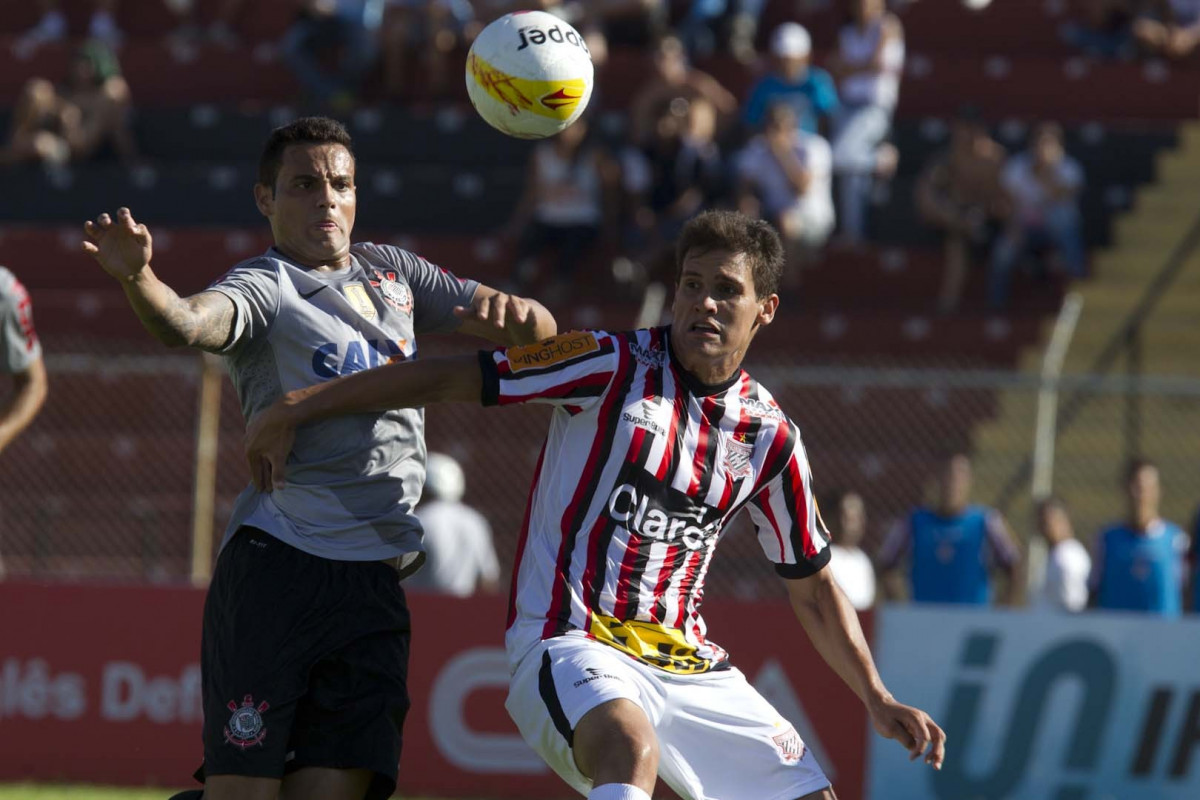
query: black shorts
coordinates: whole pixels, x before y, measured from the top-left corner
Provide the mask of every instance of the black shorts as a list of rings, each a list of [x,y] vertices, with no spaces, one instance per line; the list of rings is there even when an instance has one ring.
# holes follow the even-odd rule
[[[333,561],[308,554],[256,529],[243,526],[221,552],[205,603],[202,642],[202,689],[204,709],[204,763],[195,776],[228,775],[277,778],[302,767],[365,768],[375,773],[367,799],[390,797],[395,788],[403,722],[409,706],[406,682],[410,640],[409,612],[396,570],[383,562]]]

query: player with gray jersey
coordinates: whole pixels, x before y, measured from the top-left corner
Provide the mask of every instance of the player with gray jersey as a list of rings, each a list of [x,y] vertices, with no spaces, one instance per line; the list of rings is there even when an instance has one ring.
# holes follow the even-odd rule
[[[406,683],[410,622],[400,579],[421,567],[421,526],[413,512],[424,477],[423,413],[418,409],[380,410],[307,426],[298,436],[287,489],[268,494],[249,487],[236,501],[206,600],[202,639],[204,763],[198,773],[206,800],[386,798],[395,790],[402,724],[409,705]],[[329,118],[305,118],[273,131],[264,149],[254,193],[258,209],[270,221],[275,245],[258,258],[241,263],[200,294],[181,299],[153,274],[151,233],[124,208],[86,223],[84,249],[121,283],[132,306],[146,327],[167,345],[188,345],[224,356],[247,420],[290,391],[416,355],[416,334],[453,331],[474,334],[498,343],[528,343],[556,333],[554,318],[540,305],[455,276],[395,247],[349,242],[356,209],[354,158],[347,130]]]
[[[28,294],[24,287],[9,270],[0,266],[0,372],[12,375],[12,392],[5,396],[0,396],[0,454],[4,451],[13,440],[32,423],[42,407],[47,395],[47,379],[42,357],[42,349],[33,325],[32,308]],[[0,579],[5,575],[4,562],[0,559]]]
[[[32,307],[27,291],[14,274],[0,266],[0,367],[0,372],[12,375],[13,389],[11,395],[0,400],[0,453],[33,421],[43,404],[47,393],[47,380],[42,358],[42,349],[33,324]]]

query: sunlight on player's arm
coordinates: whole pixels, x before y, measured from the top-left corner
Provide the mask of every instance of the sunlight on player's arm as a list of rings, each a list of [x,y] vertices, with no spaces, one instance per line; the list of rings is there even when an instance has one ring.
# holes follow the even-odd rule
[[[358,372],[352,375],[289,392],[268,408],[253,417],[247,426],[245,450],[253,481],[260,492],[284,487],[286,462],[294,440],[295,428],[306,423],[337,416],[418,407],[437,402],[481,402],[483,382],[477,354],[397,363]]]
[[[474,335],[502,345],[524,345],[550,338],[557,334],[557,323],[551,313],[541,304],[535,300],[505,293],[481,284],[474,294],[470,307],[456,307],[455,313],[462,321],[458,332]]]
[[[810,639],[823,658],[864,703],[876,730],[880,735],[896,740],[909,751],[911,760],[925,755],[925,762],[940,770],[944,758],[945,734],[925,712],[898,702],[887,689],[878,673],[858,619],[857,613],[836,583],[830,570],[825,569],[808,578],[785,581],[793,609]]]

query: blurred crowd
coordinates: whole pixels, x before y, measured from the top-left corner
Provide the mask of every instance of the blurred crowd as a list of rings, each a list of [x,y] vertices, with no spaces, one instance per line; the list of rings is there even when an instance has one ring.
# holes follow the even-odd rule
[[[1057,496],[1041,497],[1035,505],[1031,550],[1042,555],[1032,559],[1023,554],[1005,518],[997,509],[971,502],[972,466],[968,455],[956,452],[944,460],[932,502],[895,521],[872,559],[860,548],[867,528],[867,510],[862,498],[852,491],[828,497],[822,505],[832,510],[836,533],[831,569],[857,609],[866,610],[876,602],[875,579],[878,572],[882,599],[957,605],[1026,604],[1041,611],[1080,612],[1090,608],[1177,617],[1185,612],[1200,613],[1200,511],[1191,534],[1161,515],[1162,487],[1158,465],[1147,459],[1130,460],[1119,481],[1125,502],[1125,515],[1095,533],[1090,550],[1077,539],[1067,502]]]
[[[299,80],[305,105],[342,115],[367,99],[404,104],[461,101],[461,56],[486,21],[518,8],[543,8],[579,28],[601,73],[611,48],[640,48],[652,54],[652,66],[615,130],[599,84],[588,119],[535,147],[527,189],[504,232],[515,253],[512,285],[526,290],[535,280],[552,299],[569,296],[579,264],[602,257],[612,264],[615,276],[636,286],[668,279],[670,242],[685,221],[704,207],[735,207],[774,222],[789,249],[785,291],[797,289],[804,269],[819,262],[829,249],[859,253],[872,244],[872,211],[888,201],[899,162],[906,157],[891,139],[905,61],[904,8],[909,0],[796,0],[797,15],[831,8],[842,20],[832,40],[817,43],[797,20],[760,31],[766,0],[692,0],[683,14],[667,0],[293,0],[278,51]],[[953,121],[949,144],[924,165],[912,201],[925,225],[945,242],[945,270],[936,308],[946,314],[958,310],[971,262],[987,266],[987,305],[997,312],[1007,308],[1014,271],[1079,278],[1087,269],[1079,197],[1087,176],[1066,150],[1062,128],[1051,119],[1033,126],[1026,150],[1010,153],[988,133],[987,109],[963,108]],[[139,155],[131,124],[134,101],[117,58],[123,41],[121,0],[96,0],[86,31],[70,31],[59,0],[38,0],[41,18],[13,47],[25,58],[44,45],[86,33],[61,84],[34,77],[20,95],[0,163],[39,162],[56,165],[106,157],[134,163]],[[1062,36],[1091,58],[1187,57],[1200,41],[1200,0],[1076,0]],[[178,22],[168,47],[238,47],[246,0],[161,0]],[[743,98],[695,65],[713,57],[734,59],[759,76]]]

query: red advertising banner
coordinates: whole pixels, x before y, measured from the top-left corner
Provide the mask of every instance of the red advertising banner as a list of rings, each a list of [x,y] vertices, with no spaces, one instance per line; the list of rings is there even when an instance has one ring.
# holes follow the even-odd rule
[[[46,780],[133,785],[187,786],[200,757],[199,635],[204,592],[188,588],[52,585],[0,582],[0,780]],[[413,706],[407,722],[400,772],[400,793],[452,797],[565,798],[573,795],[521,740],[503,707],[508,674],[501,640],[506,610],[501,597],[458,599],[410,593],[414,624],[410,687]],[[786,603],[716,601],[705,612],[712,638],[730,651],[734,663],[798,730],[832,777],[842,800],[861,799],[867,721],[862,706],[814,651]]]

